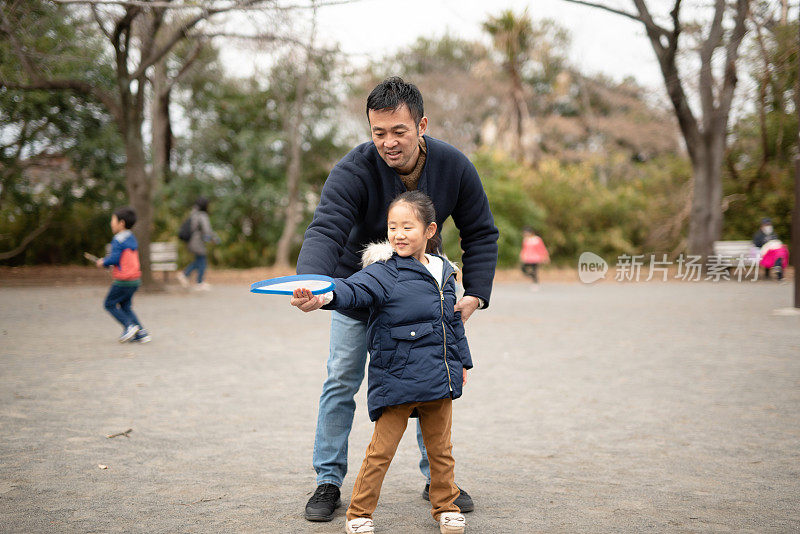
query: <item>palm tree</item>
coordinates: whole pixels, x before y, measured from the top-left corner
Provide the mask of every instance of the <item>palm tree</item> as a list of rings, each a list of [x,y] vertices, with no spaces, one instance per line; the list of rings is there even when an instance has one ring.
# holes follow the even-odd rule
[[[492,36],[494,48],[502,55],[503,61],[502,66],[509,78],[510,84],[511,111],[510,115],[514,134],[513,139],[513,150],[515,158],[519,161],[525,159],[523,140],[525,132],[524,123],[530,120],[529,110],[525,99],[525,93],[522,75],[522,71],[526,63],[530,60],[533,47],[535,34],[530,16],[526,8],[519,17],[512,10],[504,10],[499,16],[491,17],[483,25],[484,30]]]

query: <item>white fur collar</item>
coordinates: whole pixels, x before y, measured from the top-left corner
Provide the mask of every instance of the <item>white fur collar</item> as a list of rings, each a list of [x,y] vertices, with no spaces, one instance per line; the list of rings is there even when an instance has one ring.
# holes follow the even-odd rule
[[[371,243],[362,250],[362,260],[361,262],[363,268],[371,264],[381,261],[387,261],[393,255],[394,251],[389,242],[390,241],[379,242]]]
[[[394,251],[388,240],[387,241],[372,243],[365,247],[362,252],[362,267],[381,261],[386,261],[392,257]],[[455,271],[459,271],[457,264],[451,261],[442,253],[442,257],[452,265]]]

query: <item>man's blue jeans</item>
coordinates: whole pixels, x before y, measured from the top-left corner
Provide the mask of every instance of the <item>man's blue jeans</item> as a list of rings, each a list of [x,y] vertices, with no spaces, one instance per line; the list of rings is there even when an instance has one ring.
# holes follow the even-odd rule
[[[330,352],[327,364],[328,377],[324,383],[320,399],[313,457],[313,465],[317,475],[317,484],[330,483],[340,487],[347,472],[348,439],[352,424],[356,405],[354,399],[364,378],[367,358],[367,326],[365,322],[350,318],[334,310],[332,314],[330,337]],[[429,484],[430,481],[430,469],[420,427],[417,421],[417,441],[421,452],[420,469]]]
[[[199,255],[195,254],[195,260],[186,267],[184,271],[184,275],[188,278],[192,272],[192,271],[197,270],[197,282],[198,284],[203,282],[204,275],[207,265],[207,257],[204,255]]]

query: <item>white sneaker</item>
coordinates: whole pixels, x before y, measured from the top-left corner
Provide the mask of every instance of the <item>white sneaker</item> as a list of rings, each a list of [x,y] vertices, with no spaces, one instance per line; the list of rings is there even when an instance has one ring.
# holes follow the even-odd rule
[[[141,328],[134,337],[130,339],[130,343],[149,343],[152,339],[149,333],[145,329]]]
[[[134,324],[128,326],[120,337],[119,340],[120,343],[124,343],[132,339],[140,330],[140,326]]]
[[[440,525],[440,533],[445,534],[463,534],[465,531],[465,516],[459,513],[445,512],[440,515],[439,523]]]
[[[187,288],[189,287],[189,281],[183,271],[178,271],[176,275],[176,277],[178,281],[182,287]]]
[[[195,290],[200,291],[210,291],[212,286],[210,284],[206,282],[202,282],[195,285]]]
[[[346,533],[351,534],[370,533],[374,532],[373,520],[368,518],[356,518],[346,522]]]

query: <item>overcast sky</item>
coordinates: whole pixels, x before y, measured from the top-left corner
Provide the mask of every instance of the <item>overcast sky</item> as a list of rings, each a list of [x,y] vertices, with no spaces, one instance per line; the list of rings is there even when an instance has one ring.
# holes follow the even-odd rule
[[[356,58],[361,57],[377,59],[413,42],[419,37],[440,37],[446,33],[466,39],[480,39],[490,42],[480,26],[492,15],[496,15],[505,9],[511,9],[518,13],[527,7],[534,21],[546,18],[553,19],[569,30],[572,37],[571,61],[588,73],[604,73],[617,80],[631,75],[645,85],[661,87],[662,82],[654,54],[640,24],[620,16],[558,0],[405,0],[401,2],[389,2],[385,0],[361,0],[352,4],[325,7],[320,9],[319,26],[320,39],[339,42],[344,51]]]
[[[370,60],[379,60],[414,42],[421,36],[436,38],[447,34],[464,39],[490,41],[480,25],[490,17],[508,8],[519,14],[527,7],[534,21],[550,17],[570,32],[572,40],[570,55],[571,62],[587,74],[603,73],[618,81],[630,75],[641,84],[663,94],[663,84],[653,52],[640,24],[624,17],[558,0],[405,0],[401,2],[390,2],[386,0],[357,0],[352,3],[320,7],[317,33],[320,46],[328,46],[337,43],[354,64],[363,64]],[[250,76],[256,63],[264,64],[269,60],[235,46],[223,46],[223,56],[226,64],[238,75]],[[628,6],[624,0],[608,0],[609,5]],[[294,31],[303,31],[295,25]]]

